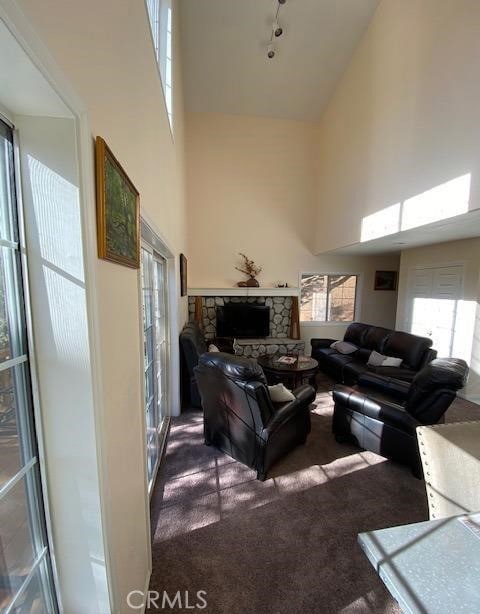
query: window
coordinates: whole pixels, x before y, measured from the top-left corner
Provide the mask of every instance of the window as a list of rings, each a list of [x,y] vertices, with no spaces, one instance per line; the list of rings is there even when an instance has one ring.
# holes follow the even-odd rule
[[[29,355],[26,334],[26,321],[14,180],[13,149],[13,132],[7,125],[0,121],[0,576],[0,608],[2,612],[57,612],[46,532],[33,410]]]
[[[352,322],[355,318],[357,280],[358,275],[346,274],[312,274],[301,274],[301,297],[300,320],[304,322]]]
[[[166,106],[171,130],[173,131],[173,106],[172,89],[173,85],[172,78],[172,13],[171,0],[146,0],[148,13],[156,56],[164,92]]]
[[[160,453],[163,442],[162,434],[166,421],[167,413],[166,409],[167,399],[167,351],[168,343],[167,320],[167,295],[166,260],[149,245],[143,242],[141,263],[143,306],[144,345],[145,403],[146,420],[147,464],[149,492],[152,488],[160,457]]]

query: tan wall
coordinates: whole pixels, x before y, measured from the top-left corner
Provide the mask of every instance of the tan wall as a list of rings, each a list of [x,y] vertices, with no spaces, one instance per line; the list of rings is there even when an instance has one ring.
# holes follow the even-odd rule
[[[234,269],[239,263],[238,252],[244,252],[264,269],[258,279],[262,286],[272,286],[278,281],[286,281],[290,286],[298,287],[300,272],[344,272],[359,273],[362,277],[360,317],[376,324],[390,326],[394,324],[396,292],[373,292],[374,269],[398,269],[398,256],[365,257],[315,256],[311,250],[315,174],[313,149],[315,134],[311,123],[284,120],[211,114],[188,114],[186,135],[189,260],[189,286],[193,288],[214,288],[231,287],[244,277]],[[346,325],[329,325],[319,327],[302,326],[302,336],[307,340],[313,336],[342,336]]]
[[[18,0],[38,35],[46,45],[71,84],[86,106],[93,136],[103,136],[141,194],[141,205],[175,253],[186,250],[183,165],[183,115],[177,23],[174,19],[174,86],[175,144],[171,136],[144,3],[125,0],[84,1],[80,2],[49,0],[39,3],[32,0]],[[150,564],[148,556],[148,503],[145,499],[144,472],[145,467],[142,395],[143,377],[141,370],[140,314],[137,271],[102,261],[97,261],[99,285],[96,289],[100,306],[100,339],[103,400],[104,448],[102,452],[106,469],[103,479],[109,496],[106,505],[108,525],[107,530],[117,611],[125,611],[125,594],[130,590],[143,590]],[[180,299],[178,308],[182,319],[186,311],[185,299]]]
[[[408,312],[411,307],[408,292],[409,275],[412,269],[433,266],[437,267],[447,266],[451,264],[463,264],[464,270],[463,294],[460,298],[465,301],[472,301],[476,303],[476,320],[468,334],[473,337],[472,355],[468,361],[470,365],[470,377],[464,394],[469,398],[478,402],[480,398],[480,307],[479,301],[480,292],[480,238],[442,243],[403,251],[401,255],[399,281],[398,303],[396,321],[396,328],[408,330]]]
[[[480,3],[476,0],[382,0],[374,17],[318,126],[317,174],[318,178],[315,253],[359,242],[363,217],[466,174],[471,174],[470,210],[480,206],[479,179],[480,162],[478,108],[480,81],[478,77]]]

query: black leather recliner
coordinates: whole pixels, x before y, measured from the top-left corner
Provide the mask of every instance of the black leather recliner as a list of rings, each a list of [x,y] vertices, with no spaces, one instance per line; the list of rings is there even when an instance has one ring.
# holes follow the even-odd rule
[[[468,374],[468,366],[464,360],[452,358],[433,360],[416,375],[412,383],[374,374],[361,375],[356,386],[352,387],[336,384],[333,390],[333,398],[335,403],[332,428],[337,441],[353,443],[364,449],[374,452],[382,456],[410,465],[415,475],[421,477],[421,466],[415,430],[418,426],[435,424],[444,420],[444,414],[455,398],[457,390],[465,386]]]
[[[201,407],[201,401],[196,382],[194,369],[198,365],[199,356],[208,351],[205,339],[201,330],[196,322],[190,321],[183,328],[180,334],[180,348],[182,391],[186,402],[188,399],[193,407]]]
[[[309,406],[315,398],[315,391],[311,386],[305,385],[294,390],[295,400],[279,404],[273,404],[270,398],[264,373],[256,360],[238,357],[223,353],[208,353],[201,356],[195,371],[196,379],[202,402],[204,417],[204,435],[206,444],[214,446],[257,471],[257,479],[264,481],[268,471],[274,463],[298,445],[304,443],[310,430],[310,419]]]

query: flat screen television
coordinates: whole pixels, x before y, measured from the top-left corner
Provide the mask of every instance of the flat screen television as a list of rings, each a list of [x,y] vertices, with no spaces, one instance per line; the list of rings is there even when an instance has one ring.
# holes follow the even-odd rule
[[[247,338],[264,338],[269,336],[270,308],[266,306],[244,303],[227,303],[226,305],[217,307],[216,311],[217,323],[217,336],[222,337]]]

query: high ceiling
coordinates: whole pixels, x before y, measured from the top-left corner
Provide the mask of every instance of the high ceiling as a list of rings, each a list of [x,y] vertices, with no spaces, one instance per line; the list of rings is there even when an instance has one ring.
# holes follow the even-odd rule
[[[283,35],[276,40],[276,56],[272,59],[267,59],[267,45],[278,4],[276,0],[181,0],[181,29],[186,109],[195,112],[216,112],[229,114],[266,116],[314,121],[319,118],[363,33],[368,25],[379,0],[288,0],[280,7],[279,21],[284,29]]]

